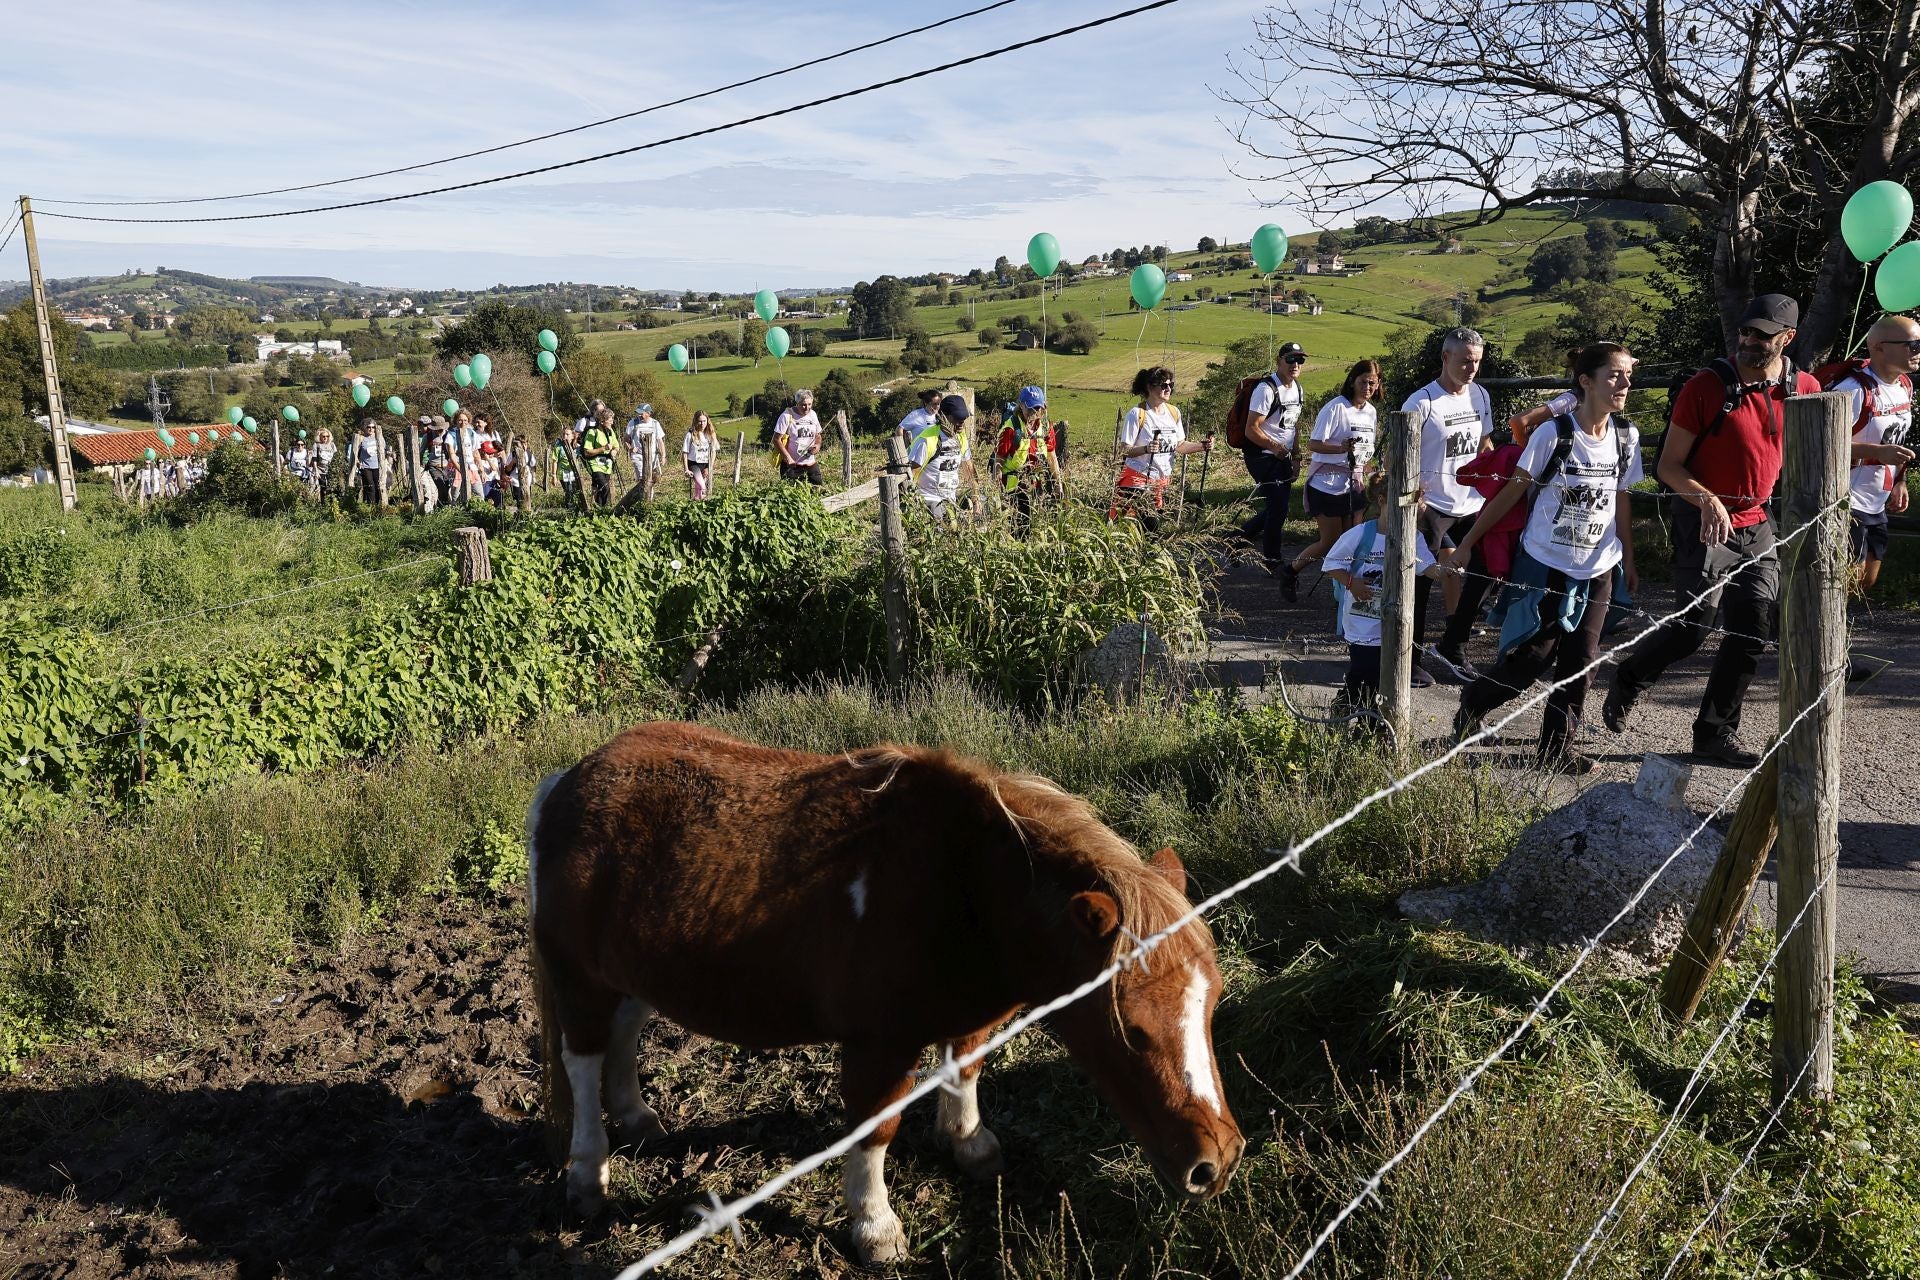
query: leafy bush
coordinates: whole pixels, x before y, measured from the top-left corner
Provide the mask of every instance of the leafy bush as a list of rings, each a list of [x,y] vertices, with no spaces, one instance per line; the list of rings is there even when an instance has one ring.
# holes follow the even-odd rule
[[[236,444],[224,444],[209,456],[205,478],[169,505],[169,513],[183,522],[202,519],[218,511],[229,511],[257,517],[285,515],[299,507],[305,493],[301,484],[276,473],[273,461],[266,452]]]

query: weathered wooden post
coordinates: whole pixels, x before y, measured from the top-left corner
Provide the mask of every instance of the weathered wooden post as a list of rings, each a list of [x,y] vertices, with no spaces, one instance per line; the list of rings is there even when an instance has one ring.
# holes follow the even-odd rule
[[[849,489],[853,486],[854,463],[853,458],[853,444],[849,425],[845,410],[841,409],[836,412],[835,423],[841,446],[842,458],[842,490]]]
[[[1419,471],[1418,438],[1412,429],[1412,415],[1397,410],[1387,415],[1386,483],[1377,527],[1385,542],[1384,574],[1379,603],[1382,624],[1381,675],[1382,714],[1392,731],[1396,750],[1404,755],[1411,741],[1412,719],[1411,696],[1412,632],[1416,555]]]
[[[1740,916],[1746,909],[1778,836],[1778,753],[1767,760],[1740,800],[1720,856],[1688,920],[1682,938],[1662,980],[1660,1003],[1668,1017],[1679,1024],[1691,1021],[1715,971],[1733,945]]]
[[[378,506],[383,508],[389,505],[393,470],[390,442],[384,430],[379,430],[376,437],[379,444],[379,469],[376,483]]]
[[[887,660],[889,675],[894,681],[903,681],[907,675],[910,617],[907,593],[907,564],[905,535],[900,506],[908,469],[905,451],[895,435],[885,441],[888,456],[885,474],[879,477],[879,529],[884,561],[883,601],[887,631]]]
[[[640,490],[641,500],[648,503],[652,502],[654,496],[656,479],[655,453],[651,436],[643,434],[636,464],[639,472]]]
[[[737,434],[735,455],[732,472],[732,484],[735,488],[740,484],[746,432],[742,430]]]
[[[530,516],[533,508],[533,484],[529,469],[533,466],[535,455],[529,443],[523,438],[517,438],[515,445],[515,469],[518,509],[522,516]]]
[[[423,482],[427,479],[424,475],[417,421],[409,419],[405,427],[406,475],[406,485],[419,505]]]
[[[1845,503],[1851,425],[1842,393],[1789,398],[1785,411],[1782,486],[1785,532],[1815,524],[1783,552],[1780,627],[1779,857],[1776,928],[1784,932],[1799,917],[1799,924],[1781,943],[1773,1021],[1773,1095],[1776,1103],[1790,1096],[1823,1097],[1833,1093],[1832,1030],[1837,893],[1834,877],[1837,860],[1842,698],[1828,688],[1846,669],[1845,589],[1848,541]]]
[[[281,430],[280,416],[276,413],[272,420],[272,441],[274,457],[274,467],[276,476],[284,475],[284,459],[282,451]]]
[[[491,580],[492,576],[486,531],[476,526],[455,528],[458,557],[458,582],[463,588]]]

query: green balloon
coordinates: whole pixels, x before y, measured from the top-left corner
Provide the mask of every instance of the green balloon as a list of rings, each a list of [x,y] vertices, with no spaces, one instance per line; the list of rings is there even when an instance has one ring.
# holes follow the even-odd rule
[[[466,364],[455,365],[453,372],[453,377],[456,384],[463,389],[473,386],[473,379],[470,367]]]
[[[671,368],[677,372],[683,371],[688,367],[689,355],[687,348],[681,344],[675,343],[668,348],[667,357]]]
[[[175,438],[168,430],[162,429],[157,432],[158,437],[164,446],[171,450],[175,444]]]
[[[489,385],[492,369],[491,358],[483,352],[472,357],[468,363],[474,387],[484,390]]]
[[[357,382],[352,385],[351,392],[351,397],[356,407],[365,407],[369,402],[371,395],[370,387],[364,382]]]
[[[288,405],[281,410],[281,415],[284,420],[290,423],[296,423],[300,421],[300,413],[296,406]]]
[[[1841,222],[1842,236],[1854,256],[1863,263],[1872,261],[1887,253],[1907,231],[1913,219],[1914,203],[1910,194],[1897,182],[1881,180],[1866,185],[1852,195],[1844,206]]]
[[[387,411],[396,416],[405,416],[406,408],[403,400],[398,395],[387,398],[386,405]]]
[[[768,328],[765,337],[765,344],[768,352],[778,359],[783,359],[790,349],[791,343],[790,336],[784,328],[776,326]]]
[[[149,462],[157,460],[157,453],[153,448],[149,447],[144,450],[142,459]]]
[[[190,432],[188,438],[191,445],[197,446],[200,442],[200,437],[198,432]]]
[[[303,440],[307,439],[308,435],[307,431],[303,427],[297,431],[297,437],[299,440]]]
[[[1051,233],[1041,232],[1031,238],[1027,247],[1027,262],[1036,275],[1043,279],[1052,276],[1057,269],[1061,258],[1061,250],[1056,238]]]
[[[237,406],[232,406],[227,411],[227,418],[230,424],[235,425],[239,424],[243,416],[243,410]]]
[[[1876,268],[1874,281],[1876,298],[1883,310],[1890,312],[1900,312],[1920,307],[1920,241],[1910,241],[1890,251]]]
[[[771,289],[762,289],[756,293],[754,300],[754,308],[760,319],[770,323],[778,314],[778,301],[777,296]]]
[[[537,335],[537,340],[541,349],[549,353],[556,352],[558,345],[558,337],[552,330],[543,328]]]
[[[1256,230],[1251,241],[1251,255],[1256,266],[1262,273],[1271,273],[1277,270],[1285,259],[1288,245],[1287,238],[1281,228],[1273,224],[1265,224]]]
[[[552,375],[557,365],[557,359],[551,350],[543,350],[536,356],[536,364],[540,372],[545,375]]]
[[[1166,280],[1164,272],[1156,265],[1148,263],[1135,267],[1130,277],[1130,293],[1143,310],[1153,310],[1164,297],[1166,290]]]
[[[221,433],[216,429],[211,429],[207,432],[209,443],[218,444],[221,439]]]
[[[458,401],[452,398],[444,400],[442,406],[443,414],[450,420],[459,412],[460,406]]]
[[[250,416],[244,416],[240,424],[245,432],[249,434],[253,434],[257,431],[258,425],[256,420]]]

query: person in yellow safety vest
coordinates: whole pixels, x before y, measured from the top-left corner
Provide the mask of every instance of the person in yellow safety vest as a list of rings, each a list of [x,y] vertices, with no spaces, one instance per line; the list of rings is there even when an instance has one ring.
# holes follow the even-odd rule
[[[965,398],[948,394],[940,403],[932,421],[918,431],[911,443],[909,460],[914,486],[938,522],[958,521],[960,487],[963,481],[972,489],[976,481],[966,424],[970,414]],[[979,506],[975,489],[975,509]]]
[[[1029,529],[1033,491],[1044,480],[1055,494],[1064,493],[1064,484],[1058,460],[1058,436],[1056,428],[1047,419],[1045,393],[1039,386],[1028,386],[1021,389],[1015,412],[1004,426],[995,452],[1000,461],[1004,488],[1013,512],[1012,520],[1015,536],[1025,538]]]
[[[587,428],[582,438],[580,451],[591,480],[595,507],[606,508],[612,506],[612,481],[619,444],[618,436],[614,428],[614,416],[611,408],[601,407],[593,424]]]

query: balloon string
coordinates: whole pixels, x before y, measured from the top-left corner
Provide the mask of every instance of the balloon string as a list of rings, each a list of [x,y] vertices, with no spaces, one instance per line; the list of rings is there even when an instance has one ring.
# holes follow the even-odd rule
[[[1042,376],[1043,397],[1048,387],[1048,324],[1046,304],[1046,282],[1043,278],[1040,298],[1042,317],[1042,342],[1041,346],[1043,367]]]
[[[1861,286],[1856,302],[1849,328],[1848,348],[1846,358],[1851,359],[1859,347],[1854,337],[1869,277],[1872,269],[1870,265],[1863,265]],[[1860,334],[1860,340],[1864,342],[1865,334]]]
[[[1275,332],[1273,315],[1272,284],[1273,272],[1268,272],[1265,276],[1265,291],[1262,304],[1267,313],[1269,324],[1269,337],[1268,364],[1272,363],[1275,351]]]
[[[1143,338],[1145,329],[1151,316],[1151,310],[1142,308],[1142,324],[1139,332],[1136,337],[1136,355],[1135,362],[1136,368],[1140,368],[1140,345]]]

